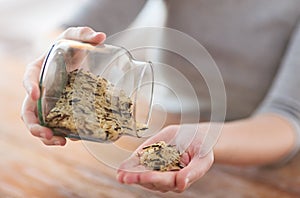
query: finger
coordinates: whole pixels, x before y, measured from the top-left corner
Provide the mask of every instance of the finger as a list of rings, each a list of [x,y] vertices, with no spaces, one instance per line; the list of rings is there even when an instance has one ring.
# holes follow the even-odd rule
[[[57,136],[53,136],[50,140],[42,138],[41,139],[44,144],[48,146],[54,146],[52,145],[60,146],[64,146],[66,143],[66,139],[63,137]]]
[[[129,158],[122,162],[117,172],[117,179],[120,183],[124,183],[129,184],[138,183],[139,179],[139,173],[147,171],[144,166],[140,165],[139,162],[139,157],[138,159],[137,155],[134,154],[129,157]]]
[[[27,95],[23,103],[21,113],[22,111],[22,115],[21,116],[26,126],[33,136],[39,137],[47,139],[51,139],[53,135],[52,131],[49,128],[45,127],[39,125],[39,121],[37,117],[35,112],[36,108],[36,102],[34,101]]]
[[[148,171],[150,172],[145,172],[140,174],[139,179],[139,184],[144,185],[142,186],[153,185],[155,190],[164,192],[174,190],[176,186],[176,176],[177,172],[166,172]]]
[[[71,27],[64,31],[59,38],[69,39],[74,40],[86,42],[95,44],[99,44],[103,42],[106,38],[106,35],[102,32],[96,32],[92,29],[88,27]]]
[[[185,166],[189,164],[187,163],[189,163],[191,159],[189,154],[186,152],[182,154],[180,158],[180,161],[181,165]]]
[[[69,140],[74,141],[79,141],[80,139],[73,138],[69,138]]]
[[[44,56],[41,57],[27,66],[23,79],[23,85],[28,95],[30,95],[31,98],[36,101],[39,97],[40,96],[39,83],[39,76],[42,64],[43,64]]]
[[[134,152],[131,156],[122,162],[118,170],[118,172],[122,171],[133,172],[136,170],[138,170],[138,171],[140,170],[135,168],[139,166],[139,158],[137,154],[135,153]]]
[[[154,184],[141,184],[139,185],[150,190],[156,190],[156,186],[155,188]]]
[[[199,179],[208,171],[211,166],[213,162],[213,154],[211,153],[206,156],[202,158],[201,158],[197,156],[193,157],[189,164],[187,166],[180,170],[176,176],[176,192],[182,192],[186,189],[193,183]]]
[[[117,179],[120,183],[129,184],[140,184],[140,175],[143,171],[144,172],[149,170],[146,170],[142,167],[137,167],[137,170],[136,170],[132,172],[124,171],[119,171],[117,175]],[[139,168],[140,170],[140,171],[138,170]]]
[[[33,136],[46,139],[50,140],[53,136],[53,132],[49,128],[41,126],[42,125],[36,124],[29,124],[28,127],[29,130]]]
[[[139,173],[131,172],[122,172],[124,173],[119,175],[122,177],[119,181],[121,181],[121,183],[130,184],[139,184],[139,177],[140,179],[139,175],[140,177]]]
[[[158,189],[154,184],[141,184],[139,185],[150,190],[155,191],[159,191],[163,193],[165,193],[169,191],[169,190]]]

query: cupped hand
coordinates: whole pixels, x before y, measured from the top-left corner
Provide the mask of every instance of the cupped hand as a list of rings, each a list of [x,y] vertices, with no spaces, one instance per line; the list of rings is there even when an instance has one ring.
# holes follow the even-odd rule
[[[154,136],[145,141],[130,157],[122,163],[118,171],[117,178],[119,182],[126,184],[136,184],[151,190],[163,192],[171,191],[176,192],[183,192],[193,183],[199,179],[209,170],[213,163],[214,159],[213,151],[208,151],[204,157],[201,153],[201,146],[208,130],[207,125],[195,124],[191,124],[189,125],[180,125],[168,126]],[[185,165],[185,167],[178,171],[169,171],[163,172],[146,170],[146,168],[139,164],[139,159],[137,153],[145,146],[162,140],[170,144],[175,144],[179,151],[181,151],[181,163]]]
[[[45,56],[46,55],[42,55],[42,56],[28,65],[25,72],[23,80],[23,85],[27,93],[27,94],[23,102],[21,113],[21,117],[31,134],[35,136],[40,138],[45,145],[61,145],[61,146],[66,144],[66,140],[64,137],[54,136],[52,132],[49,128],[41,126],[37,117],[36,107],[37,101],[40,97],[39,82],[39,78],[40,72]],[[89,43],[97,45],[105,41],[106,35],[101,32],[96,32],[88,27],[71,27],[66,30],[59,36],[58,36],[57,40],[62,39],[67,39],[80,41]]]

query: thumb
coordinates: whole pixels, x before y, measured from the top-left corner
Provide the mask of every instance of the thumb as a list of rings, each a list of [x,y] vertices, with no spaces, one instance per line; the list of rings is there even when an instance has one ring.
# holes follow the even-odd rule
[[[204,176],[209,169],[212,165],[213,161],[213,157],[214,158],[212,153],[209,153],[209,154],[205,156],[200,158],[199,156],[194,156],[186,167],[179,171],[176,177],[176,187],[179,192],[182,192],[190,186],[190,185],[198,180],[203,176]]]
[[[40,58],[28,65],[24,74],[23,83],[23,85],[27,93],[31,98],[31,99],[35,101],[39,98],[40,94],[39,85],[39,77],[41,68],[44,58],[44,56],[41,56]]]
[[[106,37],[105,33],[101,32],[96,32],[92,29],[88,27],[70,27],[61,34],[59,38],[69,39],[74,40],[86,42],[95,44],[99,44],[103,42],[106,38]]]

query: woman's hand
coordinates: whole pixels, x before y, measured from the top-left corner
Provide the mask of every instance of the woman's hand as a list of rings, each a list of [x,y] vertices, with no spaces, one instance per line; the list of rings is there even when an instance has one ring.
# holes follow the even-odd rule
[[[48,128],[44,127],[40,125],[37,116],[36,109],[37,101],[40,97],[39,82],[39,77],[42,64],[45,56],[44,55],[39,58],[28,65],[25,72],[23,80],[23,85],[27,93],[23,103],[21,116],[25,124],[31,133],[35,136],[41,138],[42,142],[46,145],[65,145],[66,141],[64,137],[53,136],[52,131]],[[81,41],[86,42],[97,45],[101,43],[105,40],[106,36],[103,32],[96,32],[88,27],[72,27],[64,31],[57,39],[67,39]]]
[[[214,160],[214,156],[212,151],[209,152],[203,157],[200,150],[208,128],[206,124],[191,124],[189,125],[177,125],[166,127],[160,132],[143,143],[130,158],[124,161],[119,168],[117,177],[119,182],[127,184],[137,184],[149,189],[164,192],[170,191],[179,192],[183,192],[193,183],[203,176],[208,171],[212,165]],[[143,166],[139,164],[139,160],[137,153],[145,146],[159,141],[162,140],[170,144],[175,144],[178,149],[182,152],[181,161],[185,166],[184,168],[178,171],[171,171],[163,172],[146,170]]]

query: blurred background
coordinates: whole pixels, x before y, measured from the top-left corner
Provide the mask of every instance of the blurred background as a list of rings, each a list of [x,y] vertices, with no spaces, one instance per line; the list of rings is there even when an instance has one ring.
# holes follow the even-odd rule
[[[19,53],[20,58],[25,58],[30,59],[37,55],[32,53],[32,49],[36,54],[36,50],[32,48],[37,45],[46,35],[50,35],[51,32],[62,23],[68,20],[86,0],[65,0],[61,1],[57,0],[48,1],[44,0],[0,0],[0,11],[1,15],[0,20],[0,28],[1,26],[0,39],[1,43],[0,50],[1,55],[15,53]]]

